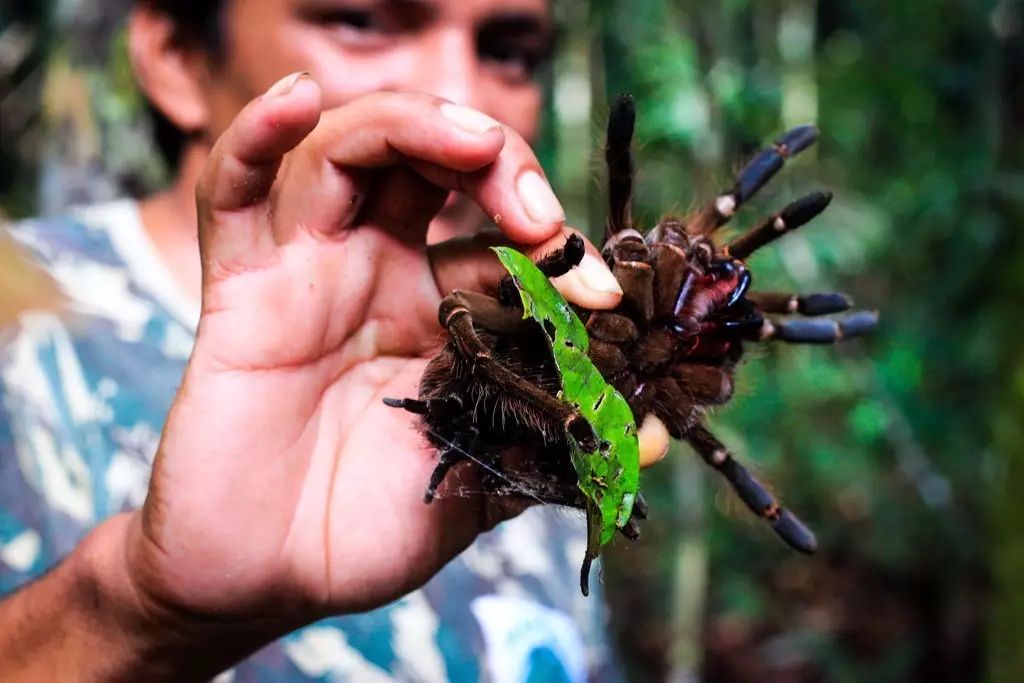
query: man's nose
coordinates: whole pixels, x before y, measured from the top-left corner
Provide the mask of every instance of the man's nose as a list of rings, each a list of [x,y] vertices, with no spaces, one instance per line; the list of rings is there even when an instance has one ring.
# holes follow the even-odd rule
[[[478,75],[478,59],[475,36],[461,28],[438,28],[424,42],[424,52],[415,69],[411,85],[413,89],[435,95],[459,104],[474,106],[474,93],[478,91],[474,86],[474,82]]]

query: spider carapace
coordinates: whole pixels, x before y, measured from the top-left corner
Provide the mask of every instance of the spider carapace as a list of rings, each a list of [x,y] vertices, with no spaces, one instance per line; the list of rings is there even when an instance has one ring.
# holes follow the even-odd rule
[[[817,128],[803,125],[788,131],[758,153],[737,175],[734,185],[702,209],[685,218],[667,217],[644,234],[634,227],[630,211],[633,181],[632,140],[636,112],[630,95],[620,96],[610,111],[605,152],[609,185],[609,210],[602,254],[625,293],[619,306],[611,311],[577,310],[590,336],[590,357],[605,378],[625,397],[639,426],[650,413],[662,421],[673,438],[685,440],[709,466],[720,472],[753,513],[765,519],[787,544],[808,554],[816,549],[815,535],[744,467],[706,426],[706,412],[732,398],[734,373],[747,342],[831,343],[864,334],[876,327],[877,313],[863,311],[839,317],[822,317],[848,310],[851,301],[841,293],[797,294],[752,290],[752,275],[744,261],[758,249],[813,219],[829,205],[831,194],[819,191],[803,196],[726,244],[714,241],[715,233],[792,157],[816,142]],[[447,343],[430,363],[421,382],[419,399],[386,399],[387,404],[420,413],[427,437],[440,454],[425,496],[429,503],[452,467],[467,460],[477,469],[479,487],[493,494],[528,495],[548,502],[585,507],[568,456],[568,433],[585,442],[590,427],[573,406],[557,398],[560,386],[544,330],[524,317],[510,279],[505,278],[495,298],[472,292],[454,292],[442,302],[438,318],[449,334]],[[584,257],[582,240],[572,237],[562,249],[537,263],[549,278],[564,274]],[[521,447],[533,457],[502,458],[511,446]],[[642,520],[649,511],[639,496],[632,516]],[[621,530],[632,539],[640,534],[634,519]]]

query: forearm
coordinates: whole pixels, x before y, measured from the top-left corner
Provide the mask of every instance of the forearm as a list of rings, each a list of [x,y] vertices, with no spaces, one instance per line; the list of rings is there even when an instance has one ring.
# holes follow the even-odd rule
[[[93,532],[69,557],[43,577],[0,602],[0,680],[10,683],[46,681],[78,683],[128,681],[205,681],[274,637],[256,627],[237,627],[227,623],[198,620],[157,604],[139,592],[127,568],[123,542],[132,518],[119,515]]]

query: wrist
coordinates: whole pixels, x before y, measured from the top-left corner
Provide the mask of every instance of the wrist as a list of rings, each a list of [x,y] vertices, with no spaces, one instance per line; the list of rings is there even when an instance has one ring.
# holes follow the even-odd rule
[[[228,620],[197,614],[168,603],[147,586],[146,571],[139,546],[139,512],[112,517],[91,533],[71,557],[68,569],[72,571],[74,611],[81,618],[83,653],[101,651],[110,661],[110,667],[99,680],[196,681],[208,680],[285,632],[258,624]]]

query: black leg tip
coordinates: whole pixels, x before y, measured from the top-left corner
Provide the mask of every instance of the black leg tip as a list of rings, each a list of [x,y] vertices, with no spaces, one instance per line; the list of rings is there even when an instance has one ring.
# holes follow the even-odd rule
[[[641,532],[639,526],[632,516],[625,525],[619,528],[619,532],[628,539],[634,542],[640,540]]]
[[[828,319],[810,319],[808,320],[799,320],[773,321],[775,332],[775,338],[785,342],[814,344],[828,344],[837,341],[840,337],[839,325],[836,321]]]
[[[589,421],[581,415],[577,414],[570,418],[567,424],[567,430],[572,437],[577,443],[581,449],[587,452],[592,452],[598,450],[599,442],[597,435]]]
[[[408,398],[399,399],[395,398],[384,397],[382,400],[384,404],[390,407],[404,409],[413,413],[422,415],[428,413],[428,407],[426,402],[414,399]]]
[[[775,505],[775,500],[760,482],[742,464],[730,457],[719,468],[732,485],[736,493],[754,514],[761,516]]]
[[[578,266],[585,254],[585,245],[580,235],[573,233],[567,240],[564,249],[564,258],[569,268]]]
[[[790,511],[782,509],[779,515],[771,524],[776,533],[791,547],[806,554],[814,554],[818,548],[817,539],[811,530]]]
[[[802,125],[794,128],[788,131],[775,140],[775,145],[785,149],[788,157],[799,153],[815,143],[818,138],[819,132],[816,126],[812,125]]]
[[[608,142],[610,146],[624,147],[629,145],[634,134],[635,118],[635,108],[632,96],[626,92],[619,95],[610,112],[608,128]]]
[[[864,335],[874,330],[877,326],[879,318],[877,311],[861,311],[852,314],[840,321],[842,332],[844,338],[850,338]]]
[[[838,313],[849,309],[852,304],[851,299],[842,293],[820,293],[801,296],[798,299],[798,312],[803,315],[816,316]]]
[[[780,214],[786,230],[792,230],[807,223],[825,210],[833,199],[833,193],[825,191],[819,191],[808,194],[794,201],[785,207]]]
[[[760,152],[749,162],[738,175],[736,184],[732,192],[735,198],[737,205],[745,203],[765,185],[782,167],[785,159],[774,149],[765,149]]]
[[[436,489],[432,488],[428,488],[425,492],[423,497],[424,503],[429,504],[433,501],[436,495]]]
[[[592,560],[589,556],[585,558],[581,568],[580,581],[581,592],[584,597],[588,597],[590,592],[589,587],[589,578]]]
[[[647,520],[649,512],[649,507],[646,501],[641,494],[637,493],[634,503],[632,516],[641,520]]]

